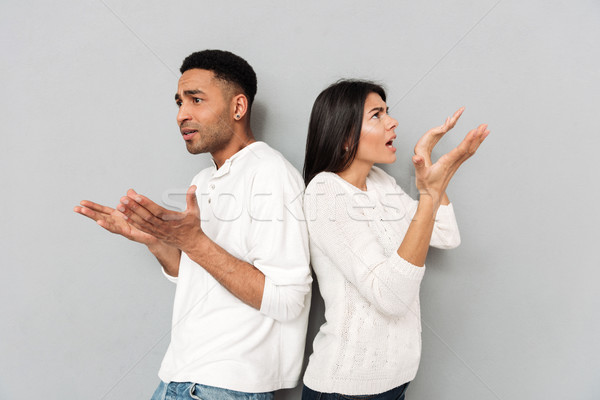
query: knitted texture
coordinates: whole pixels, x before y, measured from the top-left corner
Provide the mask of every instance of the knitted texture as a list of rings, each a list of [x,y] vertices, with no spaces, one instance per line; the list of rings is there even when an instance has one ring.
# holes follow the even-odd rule
[[[314,340],[313,349],[303,382],[313,390],[330,393],[334,392],[352,395],[381,393],[414,379],[419,365],[421,349],[421,332],[419,298],[420,284],[426,268],[413,265],[399,256],[397,250],[415,213],[418,203],[403,192],[394,179],[375,166],[367,178],[367,191],[361,191],[333,173],[322,172],[313,179],[305,190],[304,205],[310,238],[311,263],[316,274],[325,304],[325,322]],[[437,215],[431,245],[443,248],[456,247],[460,240],[452,205],[440,207]]]

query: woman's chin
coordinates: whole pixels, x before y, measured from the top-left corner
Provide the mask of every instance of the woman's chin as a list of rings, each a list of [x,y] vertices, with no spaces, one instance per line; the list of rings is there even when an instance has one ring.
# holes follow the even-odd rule
[[[383,164],[390,164],[395,162],[396,160],[396,155],[394,154],[390,155],[392,156],[388,156],[384,158],[383,158],[379,161],[376,163]]]

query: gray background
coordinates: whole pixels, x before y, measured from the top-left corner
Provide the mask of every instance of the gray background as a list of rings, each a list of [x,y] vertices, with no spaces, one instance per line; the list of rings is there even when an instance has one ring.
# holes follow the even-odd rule
[[[594,249],[598,238],[598,168],[594,161],[599,144],[598,109],[600,102],[600,4],[596,1],[544,1],[488,0],[345,2],[180,2],[96,0],[44,2],[3,0],[0,6],[1,46],[1,231],[2,277],[0,281],[0,399],[25,399],[41,393],[44,399],[148,399],[158,381],[156,374],[168,342],[174,286],[162,277],[157,264],[143,246],[109,234],[71,210],[84,197],[113,206],[130,186],[158,201],[169,190],[186,188],[197,171],[210,163],[208,155],[189,156],[176,127],[174,97],[181,60],[193,51],[206,48],[226,48],[248,59],[260,77],[253,126],[257,136],[282,152],[300,170],[309,114],[317,93],[339,77],[373,78],[386,84],[392,115],[398,119],[398,162],[386,168],[408,191],[413,184],[410,160],[413,143],[426,129],[439,124],[460,105],[468,108],[455,130],[439,145],[437,156],[454,147],[468,130],[485,121],[493,132],[477,154],[459,172],[448,189],[459,219],[464,244],[454,251],[431,251],[422,291],[424,349],[420,371],[409,391],[409,399],[597,399],[600,394],[600,297],[596,294],[600,272]],[[313,335],[324,311],[316,298],[310,329]],[[299,389],[278,393],[278,399],[299,399]]]

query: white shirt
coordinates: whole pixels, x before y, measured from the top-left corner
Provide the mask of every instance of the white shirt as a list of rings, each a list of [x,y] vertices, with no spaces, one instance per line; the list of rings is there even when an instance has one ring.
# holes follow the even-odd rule
[[[310,238],[311,263],[317,277],[321,294],[325,303],[325,322],[316,336],[304,379],[305,385],[316,391],[352,395],[377,394],[387,391],[412,380],[417,372],[421,351],[421,332],[419,298],[419,288],[426,267],[418,267],[401,258],[397,252],[419,204],[403,192],[393,178],[374,166],[367,177],[367,191],[363,192],[333,173],[323,172],[314,177],[306,188],[304,203]],[[458,246],[460,239],[452,205],[439,207],[430,245],[449,249]]]
[[[254,142],[236,153],[217,170],[215,166],[202,170],[191,182],[197,186],[197,195],[201,216],[201,226],[205,234],[233,256],[253,265],[265,275],[265,286],[260,310],[256,310],[233,295],[200,266],[182,252],[178,278],[171,278],[177,285],[174,304],[171,341],[158,375],[163,381],[192,382],[245,392],[264,392],[296,386],[301,370],[310,303],[310,288],[312,280],[309,267],[308,238],[302,208],[303,181],[299,173],[281,154],[262,142]]]

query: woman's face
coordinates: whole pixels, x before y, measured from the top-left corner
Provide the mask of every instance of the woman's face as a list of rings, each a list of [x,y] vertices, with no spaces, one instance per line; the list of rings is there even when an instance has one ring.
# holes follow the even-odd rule
[[[386,104],[382,99],[380,95],[372,92],[367,97],[365,101],[363,119],[360,137],[355,161],[360,161],[370,163],[393,163],[396,159],[396,149],[393,145],[393,141],[396,137],[394,130],[397,127],[398,123],[395,119],[388,115],[388,110]]]

